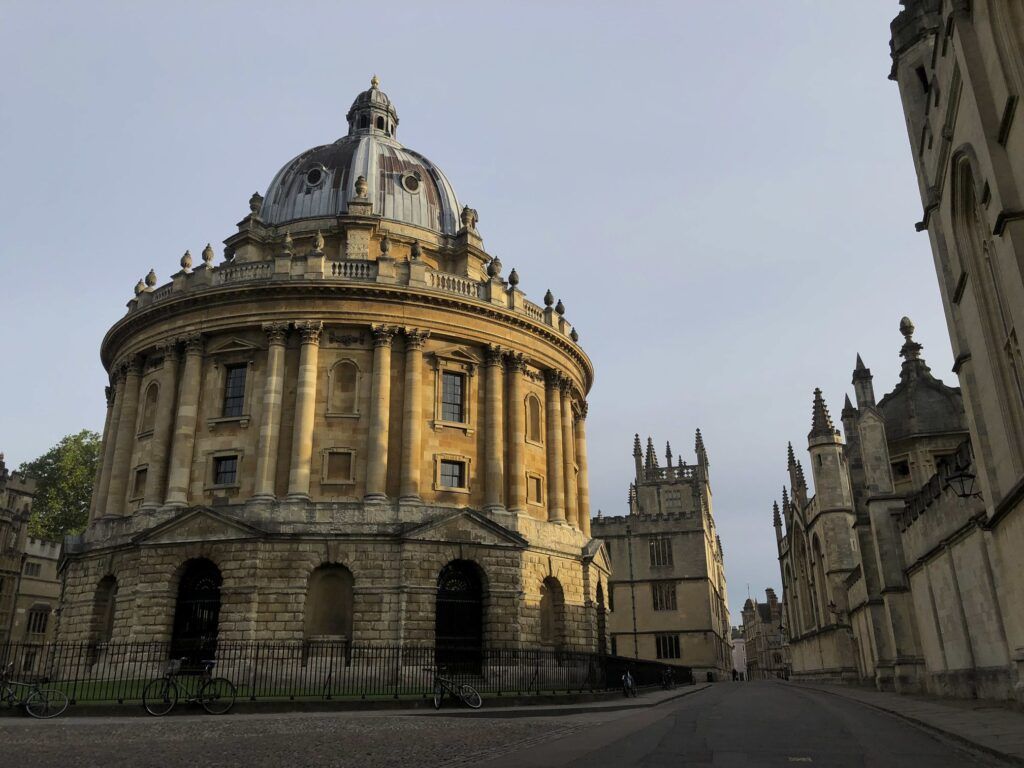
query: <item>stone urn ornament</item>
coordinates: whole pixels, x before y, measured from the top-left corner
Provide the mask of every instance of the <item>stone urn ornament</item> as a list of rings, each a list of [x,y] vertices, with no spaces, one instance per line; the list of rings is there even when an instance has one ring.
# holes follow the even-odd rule
[[[205,247],[202,252],[202,257],[205,265],[208,269],[213,266],[214,252],[209,242]]]
[[[366,178],[361,175],[355,180],[354,187],[355,193],[358,198],[364,198],[367,196],[368,188],[368,184]]]
[[[193,258],[189,250],[186,250],[180,260],[180,266],[184,272],[190,272],[193,264]]]

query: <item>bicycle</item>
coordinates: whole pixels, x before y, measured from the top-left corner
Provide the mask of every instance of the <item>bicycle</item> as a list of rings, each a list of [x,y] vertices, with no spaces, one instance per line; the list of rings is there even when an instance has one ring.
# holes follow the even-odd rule
[[[225,677],[212,677],[212,671],[216,663],[212,660],[203,660],[200,677],[203,681],[197,690],[181,685],[177,682],[182,676],[181,667],[188,660],[184,658],[179,660],[171,660],[168,664],[167,672],[161,677],[155,678],[148,683],[143,694],[143,703],[146,710],[150,715],[158,717],[163,716],[170,712],[179,700],[179,687],[184,687],[185,695],[185,702],[189,704],[198,703],[210,714],[217,715],[226,714],[235,703],[237,692],[233,683]]]
[[[51,688],[40,688],[39,683],[26,683],[15,681],[11,679],[14,668],[14,663],[8,664],[0,678],[0,700],[12,707],[17,706],[23,707],[26,713],[33,717],[40,719],[47,719],[56,717],[65,712],[69,705],[69,699],[62,691]],[[23,688],[27,690],[24,696],[18,694],[15,688]]]
[[[427,667],[422,669],[433,674],[433,705],[435,709],[440,709],[446,692],[451,696],[458,699],[467,706],[474,709],[480,708],[482,704],[482,699],[478,691],[468,684],[458,684],[451,678],[436,672],[431,668]]]
[[[633,677],[628,670],[622,677],[623,691],[626,698],[632,697],[636,697],[638,694],[636,683]]]

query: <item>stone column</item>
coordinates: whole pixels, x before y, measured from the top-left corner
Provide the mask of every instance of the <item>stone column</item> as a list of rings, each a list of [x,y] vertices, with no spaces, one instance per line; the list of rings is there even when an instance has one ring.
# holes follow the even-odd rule
[[[486,384],[485,401],[486,416],[484,425],[485,431],[485,509],[496,510],[504,510],[504,468],[502,350],[496,346],[489,345],[485,351]]]
[[[578,528],[579,524],[577,504],[578,497],[577,492],[575,457],[573,445],[574,435],[573,431],[572,390],[571,382],[568,377],[562,377],[559,383],[561,408],[563,477],[565,489],[564,496],[564,504],[566,520],[571,525]]]
[[[546,436],[548,519],[551,522],[565,523],[564,502],[564,489],[562,450],[561,404],[560,387],[561,374],[555,370],[549,370],[545,372],[546,394],[545,412],[546,420]]]
[[[115,440],[120,412],[120,406],[124,399],[117,396],[118,387],[122,388],[120,375],[116,372],[111,379],[111,385],[105,388],[107,408],[103,437],[101,458],[94,481],[94,489],[89,516],[90,521],[105,513],[106,502],[109,486]]]
[[[136,422],[143,361],[140,355],[132,355],[126,363],[123,390],[123,401],[119,415],[116,441],[114,449],[110,480],[107,494],[105,515],[120,515],[124,513],[130,463],[135,442]]]
[[[175,506],[187,506],[199,405],[203,356],[203,337],[197,333],[186,336],[182,340],[185,346],[185,361],[178,394],[178,404],[173,437],[165,504]]]
[[[525,410],[523,390],[523,376],[525,369],[525,357],[520,353],[509,353],[506,359],[509,394],[508,413],[508,434],[509,456],[508,483],[508,509],[514,512],[525,512],[527,503],[526,492],[525,461]]]
[[[400,501],[404,503],[421,503],[420,491],[422,458],[423,386],[423,347],[430,332],[414,329],[404,329],[406,343],[402,454]],[[374,386],[376,390],[376,358],[375,360]]]
[[[257,453],[257,460],[254,499],[273,500],[276,496],[275,490],[280,439],[280,428],[283,394],[285,346],[288,327],[286,322],[264,323],[263,328],[268,338],[267,362],[263,392],[263,408]]]
[[[591,533],[588,466],[586,440],[585,420],[588,412],[588,403],[584,401],[580,403],[575,422],[575,437],[576,461],[578,466],[577,485],[579,503],[578,514],[580,529],[585,536],[590,537]]]
[[[390,397],[391,347],[395,329],[385,326],[376,326],[371,329],[374,343],[374,355],[372,379],[372,397],[368,440],[369,445],[365,499],[369,501],[380,501],[386,499],[386,487],[388,456]]]
[[[176,341],[171,341],[162,345],[160,350],[163,354],[163,366],[159,378],[159,397],[150,448],[150,455],[142,508],[159,508],[165,499],[168,461],[173,433],[179,354]]]
[[[319,344],[323,323],[319,321],[296,322],[296,328],[301,336],[301,344],[296,399],[288,493],[288,500],[308,500],[310,487],[310,468],[312,456],[312,441],[314,426]]]

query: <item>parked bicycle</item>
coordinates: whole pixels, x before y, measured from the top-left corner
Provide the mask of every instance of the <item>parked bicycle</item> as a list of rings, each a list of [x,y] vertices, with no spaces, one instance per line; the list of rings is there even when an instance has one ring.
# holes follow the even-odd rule
[[[11,680],[14,668],[14,663],[7,665],[0,677],[0,700],[12,707],[17,706],[23,707],[26,713],[33,717],[41,719],[47,719],[59,716],[69,707],[68,697],[61,690],[50,688],[41,688],[38,683],[28,683]]]
[[[672,690],[677,686],[672,668],[666,668],[662,670],[660,678],[661,686],[664,690]]]
[[[198,675],[182,674],[182,667],[187,659],[169,661],[166,675],[154,679],[147,684],[143,694],[144,707],[149,714],[157,717],[165,715],[171,711],[177,703],[181,692],[185,694],[185,703],[198,703],[210,714],[218,715],[227,713],[235,703],[237,692],[233,683],[225,677],[213,677],[212,672],[216,662],[212,660],[201,661],[202,668]],[[199,677],[197,683],[185,682],[189,678]]]
[[[625,697],[636,697],[638,694],[636,682],[630,670],[628,668],[622,677],[622,684]]]
[[[467,706],[474,709],[479,708],[482,704],[482,699],[478,691],[470,685],[458,683],[454,680],[427,666],[424,670],[433,674],[433,704],[435,709],[440,709],[445,693],[461,701]]]

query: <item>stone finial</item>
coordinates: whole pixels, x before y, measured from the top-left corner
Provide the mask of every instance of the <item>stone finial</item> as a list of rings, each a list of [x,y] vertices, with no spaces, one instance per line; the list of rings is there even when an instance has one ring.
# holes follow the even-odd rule
[[[140,278],[136,285],[135,284],[134,292],[136,296],[140,295],[142,293],[146,291],[146,286],[144,280]]]
[[[367,178],[361,175],[355,180],[354,187],[355,194],[357,198],[364,198],[367,196],[368,188]]]
[[[215,254],[210,243],[207,243],[205,247],[202,252],[202,256],[204,263],[207,267],[212,267]]]
[[[790,505],[789,495],[788,490],[784,485],[782,489],[782,510],[788,510]]]
[[[180,260],[180,265],[183,271],[188,272],[191,270],[193,262],[193,258],[189,250],[186,250]]]
[[[145,278],[145,283],[147,287],[151,289],[155,287],[157,283],[157,276],[154,269],[151,269],[147,274]]]
[[[866,367],[859,352],[856,356],[856,361],[853,376],[854,381],[864,378],[871,379],[871,374],[870,369]]]
[[[560,316],[564,316],[565,312],[565,307],[560,298],[555,306],[555,312]]]
[[[843,409],[841,413],[843,420],[856,416],[856,410],[854,407],[848,394],[846,394]]]
[[[418,241],[413,241],[410,252],[410,261],[417,261],[421,258],[422,250],[420,245]]]
[[[645,466],[647,469],[654,468],[659,466],[652,439],[649,435],[647,439],[645,462]]]
[[[570,332],[570,337],[573,342],[578,342],[579,340],[579,335],[576,329],[574,327]]]
[[[637,432],[634,437],[634,442],[633,453],[634,457],[642,457],[641,441]]]
[[[670,443],[670,441],[666,441],[666,454],[667,466],[671,467],[673,462],[672,459],[673,455]]]
[[[264,198],[258,192],[254,192],[249,200],[250,213],[254,216],[258,216],[261,210]]]
[[[476,229],[476,225],[479,220],[478,212],[467,205],[461,210],[460,218],[463,228],[472,231]]]
[[[837,434],[827,406],[823,398],[820,388],[815,388],[814,393],[814,399],[812,411],[812,426],[809,437],[831,437]]]
[[[313,245],[313,254],[322,254],[324,250],[325,243],[324,239],[320,230],[317,230],[314,240]]]
[[[379,89],[380,80],[375,73],[371,78],[370,84],[372,89],[376,90]]]
[[[778,502],[777,501],[773,503],[773,526],[777,528],[782,526],[780,511]]]
[[[517,270],[513,267],[508,277],[508,282],[513,288],[519,285],[520,279]]]
[[[385,232],[380,242],[380,249],[382,257],[387,257],[390,250],[391,244],[387,232]]]
[[[787,469],[793,468],[795,466],[796,462],[794,450],[791,441],[787,443]]]
[[[545,294],[543,299],[546,307],[551,307],[554,303],[555,299],[553,293],[548,289]]]
[[[487,273],[489,277],[494,278],[500,277],[502,266],[500,259],[495,255],[488,264],[487,267]]]
[[[913,335],[915,327],[909,317],[904,316],[901,320],[899,328],[902,335],[904,336],[905,342],[900,351],[900,355],[908,361],[919,359],[923,346],[913,340]]]

